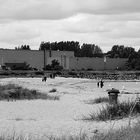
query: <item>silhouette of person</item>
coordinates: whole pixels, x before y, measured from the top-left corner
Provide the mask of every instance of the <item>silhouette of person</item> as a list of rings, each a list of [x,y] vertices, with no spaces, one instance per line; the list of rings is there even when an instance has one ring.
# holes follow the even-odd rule
[[[97,87],[99,88],[100,84],[99,80],[97,83]]]
[[[100,87],[102,88],[104,85],[104,83],[102,79],[100,82]]]

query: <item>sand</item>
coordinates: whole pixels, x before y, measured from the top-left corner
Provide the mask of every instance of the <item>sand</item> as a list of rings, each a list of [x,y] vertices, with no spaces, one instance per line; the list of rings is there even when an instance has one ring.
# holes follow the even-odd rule
[[[102,89],[97,87],[97,81],[90,79],[70,78],[66,78],[58,77],[54,79],[48,79],[47,82],[42,82],[40,78],[10,78],[0,79],[0,84],[8,84],[10,83],[15,84],[31,89],[35,89],[47,94],[58,95],[60,96],[60,100],[54,100],[56,101],[48,100],[33,100],[11,101],[10,102],[4,101],[0,101],[0,132],[1,134],[5,133],[10,134],[15,133],[19,135],[22,134],[27,136],[31,135],[36,137],[49,136],[53,135],[54,136],[59,136],[66,135],[64,136],[73,135],[78,135],[82,133],[86,133],[91,136],[95,134],[95,132],[101,133],[103,132],[110,131],[112,128],[117,129],[123,126],[128,125],[128,119],[122,119],[124,120],[102,122],[92,121],[84,121],[82,116],[88,116],[92,112],[96,112],[106,104],[95,104],[93,105],[85,103],[88,101],[94,99],[98,97],[109,97],[106,90],[113,87],[118,89],[121,91],[130,91],[134,93],[140,91],[140,82],[105,82],[105,86]],[[137,95],[121,94],[119,97],[119,102],[130,99],[135,99]],[[48,92],[53,89],[57,89],[57,92],[53,93]],[[132,124],[137,122],[138,118],[132,120]]]

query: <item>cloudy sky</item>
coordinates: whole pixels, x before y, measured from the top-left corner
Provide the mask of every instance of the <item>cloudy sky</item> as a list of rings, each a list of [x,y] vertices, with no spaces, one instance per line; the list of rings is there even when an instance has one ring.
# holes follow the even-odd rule
[[[70,40],[78,41],[81,43],[93,43],[100,46],[103,52],[110,50],[114,44],[116,44],[135,47],[137,51],[140,47],[140,0],[0,0],[0,48],[14,48],[23,44],[29,44],[32,49],[38,49],[41,41],[65,41]]]

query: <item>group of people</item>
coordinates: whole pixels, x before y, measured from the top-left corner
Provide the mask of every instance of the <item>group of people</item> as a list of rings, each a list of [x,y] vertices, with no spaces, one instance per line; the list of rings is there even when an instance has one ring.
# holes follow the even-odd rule
[[[47,82],[46,81],[48,77],[52,79],[55,79],[56,75],[55,73],[50,73],[52,74],[47,75],[49,74],[43,76],[42,79],[43,82]]]
[[[42,77],[42,83],[43,81],[46,82],[47,78],[47,76],[46,75]]]
[[[103,88],[104,84],[104,82],[101,78],[101,80],[97,82],[97,87],[100,88],[98,87]]]

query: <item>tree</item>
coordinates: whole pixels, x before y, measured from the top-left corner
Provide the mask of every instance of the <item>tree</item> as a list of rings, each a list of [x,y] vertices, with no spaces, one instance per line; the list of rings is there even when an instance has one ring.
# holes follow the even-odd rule
[[[93,53],[92,44],[83,44],[81,47],[81,57],[93,57]]]
[[[92,52],[94,57],[103,57],[103,53],[100,47],[96,45],[93,44],[93,48],[92,46],[93,50]]]
[[[59,60],[54,59],[53,61],[52,59],[52,65],[51,63],[52,68],[56,68],[54,67],[60,65],[61,64],[57,61]]]
[[[102,50],[100,49],[101,48],[94,44],[83,44],[81,47],[81,51],[80,54],[81,52],[81,57],[102,57],[103,55]]]
[[[111,58],[118,58],[116,57],[121,58],[128,58],[135,54],[135,49],[131,47],[125,47],[122,45],[118,46],[120,45],[114,45],[111,50],[112,51],[108,51],[107,54],[107,56]]]
[[[31,50],[29,45],[22,45],[19,47],[15,47],[15,50]]]
[[[40,50],[52,50],[67,51],[74,51],[75,58],[76,57],[102,57],[103,55],[102,50],[97,45],[93,44],[83,44],[81,47],[80,44],[78,41],[61,41],[59,42],[41,42],[39,49]]]
[[[51,64],[45,65],[47,66],[43,69],[46,70],[62,70],[63,68],[64,67],[60,66],[60,62],[59,64],[58,60],[54,59],[55,60],[52,60]]]

